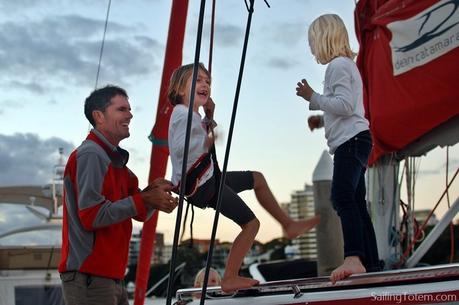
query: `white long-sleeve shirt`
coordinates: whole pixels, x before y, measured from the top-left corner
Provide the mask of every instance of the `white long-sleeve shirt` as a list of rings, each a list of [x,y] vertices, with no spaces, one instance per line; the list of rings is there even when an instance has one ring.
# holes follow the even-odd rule
[[[181,179],[181,176],[183,160],[188,112],[188,107],[184,105],[180,104],[174,107],[170,120],[168,134],[168,143],[172,166],[172,173],[171,182],[175,185],[177,185]],[[201,155],[208,152],[208,150],[205,144],[207,137],[207,132],[201,117],[200,113],[193,112],[191,127],[189,150],[187,164],[187,171],[196,162]],[[198,185],[199,186],[203,184],[213,176],[213,161],[211,161],[211,165],[209,168],[201,178]]]
[[[338,146],[347,141],[360,132],[369,129],[369,122],[364,116],[363,93],[361,76],[356,65],[352,59],[345,57],[336,57],[328,65],[325,73],[325,77],[323,95],[314,92],[311,97],[309,108],[311,110],[320,110],[324,111],[324,118],[325,135],[330,153],[333,154]]]

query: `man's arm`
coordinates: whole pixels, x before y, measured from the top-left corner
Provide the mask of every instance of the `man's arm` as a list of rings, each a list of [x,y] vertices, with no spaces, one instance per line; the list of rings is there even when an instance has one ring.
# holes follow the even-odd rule
[[[78,213],[81,222],[84,228],[89,231],[104,227],[121,222],[127,219],[136,217],[143,218],[147,218],[147,207],[156,208],[169,213],[176,205],[171,195],[167,193],[169,188],[165,185],[145,193],[147,194],[137,193],[112,202],[105,197],[102,192],[104,185],[104,180],[107,173],[108,163],[95,153],[86,153],[78,156],[76,182],[77,187]]]

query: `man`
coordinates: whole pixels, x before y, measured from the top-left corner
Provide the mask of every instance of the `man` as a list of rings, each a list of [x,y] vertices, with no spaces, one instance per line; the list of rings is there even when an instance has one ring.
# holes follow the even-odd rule
[[[128,305],[127,293],[122,282],[127,267],[129,246],[132,230],[132,218],[141,221],[147,220],[155,208],[170,214],[177,205],[177,199],[171,196],[170,192],[173,187],[170,182],[159,178],[141,192],[138,188],[138,179],[126,166],[129,155],[127,151],[119,147],[119,142],[129,136],[129,124],[132,116],[127,94],[124,89],[114,86],[107,86],[91,93],[85,102],[85,115],[93,127],[86,139],[70,156],[66,166],[64,177],[64,206],[62,238],[62,251],[59,269],[61,275],[64,299],[67,305],[98,305],[102,304],[113,305]]]

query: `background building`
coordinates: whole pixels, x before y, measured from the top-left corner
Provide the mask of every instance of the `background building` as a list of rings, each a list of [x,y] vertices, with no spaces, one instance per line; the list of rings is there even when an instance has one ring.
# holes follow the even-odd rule
[[[172,250],[172,246],[168,246],[164,244],[164,234],[157,231],[155,238],[154,254],[152,256],[151,260],[151,264],[164,264],[168,262],[171,256]],[[141,231],[137,234],[133,234],[131,238],[130,244],[129,255],[129,265],[136,265],[138,258],[140,250]]]
[[[289,216],[297,220],[302,219],[306,219],[315,215],[314,201],[313,186],[306,184],[304,190],[294,191],[291,195],[291,200],[289,204],[287,209]],[[317,254],[316,231],[317,229],[313,229],[308,232],[293,240],[291,244],[299,249],[298,256],[305,259],[312,260],[317,260]]]

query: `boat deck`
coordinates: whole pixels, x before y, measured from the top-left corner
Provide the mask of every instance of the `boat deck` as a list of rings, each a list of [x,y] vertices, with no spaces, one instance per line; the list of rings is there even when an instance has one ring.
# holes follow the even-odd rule
[[[206,304],[212,304],[218,300],[218,304],[293,304],[297,305],[306,304],[324,304],[332,301],[336,304],[371,304],[371,301],[378,301],[378,304],[459,304],[459,264],[437,266],[396,270],[354,275],[345,280],[339,282],[334,285],[329,281],[329,277],[323,277],[267,282],[248,289],[242,289],[234,294],[227,294],[221,291],[220,287],[208,287],[207,296]],[[182,289],[177,292],[177,305],[188,304],[199,304],[199,300],[194,297],[200,293],[202,289]]]

